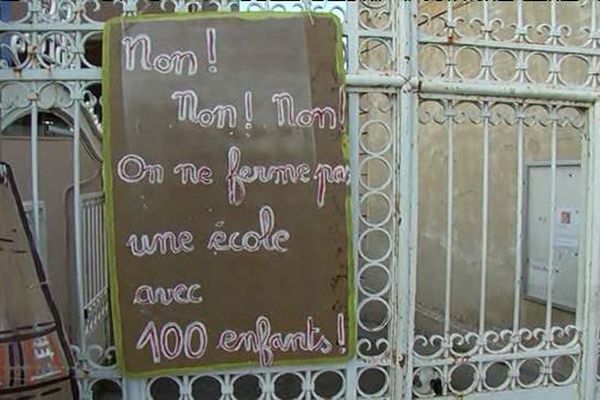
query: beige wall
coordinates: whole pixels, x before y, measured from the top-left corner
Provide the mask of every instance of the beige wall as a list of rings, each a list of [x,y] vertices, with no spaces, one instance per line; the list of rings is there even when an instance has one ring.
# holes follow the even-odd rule
[[[457,328],[475,329],[479,321],[482,233],[483,123],[466,122],[454,125],[454,169],[452,250],[451,317]],[[448,124],[429,123],[419,125],[419,208],[418,286],[417,299],[425,313],[418,316],[418,330],[425,332],[440,331],[439,319],[443,314],[445,305],[447,197]],[[508,328],[512,326],[515,283],[517,191],[517,127],[500,124],[490,129],[490,189],[486,298],[486,328]],[[525,144],[525,163],[550,161],[550,129],[537,124],[524,130]],[[581,160],[581,137],[586,130],[585,126],[581,131],[571,128],[559,128],[557,155],[558,160]],[[420,55],[420,66],[426,75],[442,77],[445,59],[437,49],[429,48]],[[543,326],[545,306],[523,299],[521,294],[521,326]],[[480,56],[469,50],[463,51],[457,56],[457,67],[465,77],[476,77],[480,69]],[[529,4],[525,5],[524,15],[525,23],[536,25],[547,21],[550,12],[547,4]],[[516,14],[515,3],[491,4],[491,18],[500,17],[507,23],[515,22]],[[482,17],[481,3],[476,2],[455,10],[455,17],[462,17],[467,21],[460,30],[469,33],[468,20],[474,17]],[[575,27],[574,21],[583,24],[587,17],[578,7],[565,8],[560,4],[560,20]],[[504,56],[494,59],[494,71],[501,76],[513,77],[514,59]],[[565,70],[564,77],[570,81],[583,83],[587,72],[584,67],[575,63]],[[548,76],[548,64],[541,61],[532,63],[530,71],[532,78],[543,82]],[[553,323],[560,325],[573,322],[574,314],[555,310]],[[441,112],[440,105],[421,103],[421,111]],[[421,28],[433,34],[439,26],[439,22],[434,22]],[[461,105],[458,111],[477,113],[475,106]],[[510,106],[494,110],[515,117]],[[427,9],[426,12],[436,15],[440,10]],[[544,36],[540,35],[535,39],[544,42]],[[546,113],[538,110],[538,114],[547,117]],[[499,32],[508,36],[507,31]]]
[[[462,123],[454,125],[454,175],[453,203],[451,313],[453,321],[468,327],[477,326],[479,313],[482,241],[483,167],[483,124]],[[501,124],[490,129],[489,178],[489,216],[487,270],[486,320],[489,328],[498,327],[506,328],[512,326],[516,265],[517,190],[519,183],[517,179],[517,127]],[[420,125],[419,138],[420,184],[419,207],[418,300],[424,307],[442,313],[444,309],[447,247],[447,209],[448,149],[447,145],[448,125],[429,124]],[[525,154],[524,164],[550,161],[550,129],[538,125],[524,130]],[[578,160],[582,157],[579,135],[572,129],[560,128],[558,138],[558,160]],[[543,308],[525,300],[523,325],[538,325],[543,319]],[[569,317],[557,311],[557,324]],[[421,109],[432,108],[429,104],[423,103]]]
[[[72,199],[69,195],[73,180],[72,149],[72,140],[68,138],[49,138],[41,137],[39,141],[39,190],[40,200],[45,202],[47,217],[47,224],[46,228],[48,253],[47,275],[50,281],[51,291],[71,337],[76,333],[76,321],[73,316],[76,311],[75,292],[76,285],[74,265],[71,254],[69,240],[68,226],[72,226]],[[23,201],[32,200],[31,190],[30,141],[28,137],[0,137],[0,160],[7,162],[12,166]],[[83,185],[82,192],[91,192],[101,188],[100,163],[90,158],[86,151],[81,149],[81,173]]]

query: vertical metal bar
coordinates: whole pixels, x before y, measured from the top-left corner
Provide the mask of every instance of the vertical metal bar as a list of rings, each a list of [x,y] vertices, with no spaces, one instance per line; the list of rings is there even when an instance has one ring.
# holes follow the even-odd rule
[[[490,104],[487,100],[480,103],[484,125],[483,140],[483,158],[482,199],[481,219],[482,217],[481,262],[480,287],[479,312],[479,326],[478,331],[479,339],[484,345],[480,345],[478,352],[481,354],[485,353],[484,343],[486,324],[486,298],[487,294],[488,244],[489,206],[489,180],[490,170],[489,159],[490,147],[489,143],[490,129]],[[481,391],[483,387],[483,381],[478,379],[478,391]],[[478,368],[482,370],[483,363],[478,362]]]
[[[520,299],[522,287],[522,257],[523,235],[523,228],[524,206],[523,202],[524,178],[524,131],[524,106],[521,102],[517,107],[517,199],[516,229],[515,256],[515,271],[513,321],[513,333],[518,332],[520,325]]]
[[[488,232],[489,214],[489,144],[490,128],[489,124],[490,112],[490,106],[488,101],[483,101],[481,105],[484,126],[483,139],[483,168],[482,191],[482,207],[481,212],[482,224],[481,259],[480,289],[479,310],[479,331],[480,339],[483,338],[485,331],[487,275]],[[482,347],[479,352],[484,352]]]
[[[79,314],[78,331],[79,346],[84,350],[86,346],[85,339],[85,318],[84,311],[85,307],[84,286],[84,276],[82,250],[82,232],[81,209],[80,174],[80,125],[81,89],[78,84],[74,89],[76,92],[73,103],[74,111],[73,150],[73,181],[74,193],[73,202],[74,224],[75,248],[75,261],[77,281],[77,303]]]
[[[39,198],[39,154],[38,147],[39,137],[38,112],[38,94],[34,83],[30,98],[31,102],[31,150],[31,179],[33,214],[33,235],[38,251],[40,248],[41,241],[40,232]]]
[[[557,24],[557,12],[556,8],[557,2],[555,1],[551,1],[550,4],[551,5],[550,10],[550,20],[551,18],[550,25],[551,25],[550,34],[551,35],[549,39],[550,40],[550,44],[554,45],[558,43],[555,42],[555,38],[553,35],[555,28],[556,30]]]
[[[483,23],[485,28],[483,32],[483,37],[485,41],[490,40],[490,34],[491,30],[489,29],[490,21],[490,15],[489,6],[490,2],[484,1],[483,4]],[[486,46],[484,49],[482,68],[484,73],[484,79],[489,81],[490,77],[490,70],[491,66],[490,53],[490,49]]]
[[[38,120],[39,108],[39,95],[36,83],[32,83],[32,92],[28,95],[31,102],[31,177],[32,195],[33,217],[33,235],[38,251],[40,248],[40,230],[39,201],[39,170],[38,166],[39,156],[38,152],[39,130]],[[38,14],[41,7],[39,0],[31,0],[30,9],[35,10],[32,14],[32,25],[37,25],[39,18]],[[38,39],[38,33],[34,31],[31,35],[31,42],[33,48],[39,46]],[[37,51],[30,55],[33,64],[37,63],[35,58]]]
[[[81,243],[82,261],[82,272],[85,280],[84,293],[84,310],[87,310],[92,290],[92,280],[90,272],[91,261],[89,248],[90,249],[92,239],[90,233],[90,226],[89,211],[82,200],[79,205],[81,220],[81,233],[82,239]]]
[[[525,108],[522,102],[517,107],[517,201],[516,225],[515,260],[514,301],[513,308],[513,324],[512,328],[514,336],[519,337],[520,321],[522,282],[522,263],[523,229],[524,204],[523,203],[524,179],[524,120]],[[514,342],[512,350],[513,354],[517,354],[519,350],[518,343]],[[511,388],[514,389],[517,387],[516,377],[511,379]],[[512,363],[513,370],[517,371],[518,365],[517,358]]]
[[[354,73],[358,70],[359,66],[360,49],[359,48],[359,14],[358,9],[359,5],[354,2],[347,2],[346,18],[347,20],[347,49],[348,73]]]
[[[549,43],[554,46],[559,44],[559,40],[557,36],[555,36],[556,30],[558,29],[557,24],[557,11],[556,9],[557,5],[557,1],[551,1],[551,24],[550,37]],[[555,52],[552,55],[552,64],[550,67],[550,73],[549,78],[552,78],[550,83],[554,85],[559,85],[559,76],[558,76],[560,69],[558,65],[558,56]]]
[[[87,307],[91,294],[90,293],[90,276],[89,272],[90,266],[90,253],[86,250],[90,247],[89,220],[87,216],[88,211],[83,202],[80,206],[81,208],[81,233],[82,231],[81,250],[82,261],[81,265],[83,272],[84,281],[83,294],[83,306]]]
[[[590,36],[594,35],[597,29],[597,24],[596,20],[597,16],[597,8],[596,1],[591,1],[591,9],[590,11],[591,17],[589,34]],[[597,79],[593,79],[595,78],[594,72],[596,67],[598,63],[598,56],[594,55],[591,58],[591,67],[588,74],[592,77],[591,84],[593,88],[596,88],[598,84]],[[597,40],[593,39],[589,42],[592,49],[597,49]]]
[[[101,244],[101,250],[102,254],[101,261],[101,265],[102,271],[101,269],[102,283],[102,289],[106,294],[107,286],[107,261],[106,246],[105,219],[104,206],[103,208],[104,202],[104,198],[102,195],[100,204],[101,222],[100,232]]]
[[[517,0],[515,4],[516,4],[517,10],[517,26],[516,28],[519,33],[523,28],[524,24],[523,23],[523,0]]]
[[[105,341],[109,341],[111,337],[110,326],[111,328],[111,320],[110,322],[111,315],[109,311],[110,304],[109,306],[108,273],[108,263],[106,227],[105,222],[106,218],[104,204],[105,206],[105,197],[102,193],[100,206],[102,219],[101,231],[102,245],[102,291],[102,330],[105,335]]]
[[[448,79],[455,79],[455,66],[456,62],[455,57],[455,50],[454,46],[445,46],[442,50],[445,54],[447,58],[446,61],[447,73]],[[447,13],[447,24],[448,28],[447,33],[448,39],[449,41],[454,40],[455,28],[453,12],[453,1],[446,1]]]
[[[590,139],[590,159],[587,177],[586,234],[585,232],[586,242],[585,267],[584,271],[586,283],[585,288],[585,302],[583,312],[585,316],[583,336],[584,346],[582,365],[582,378],[583,382],[582,399],[594,399],[596,395],[598,364],[598,338],[600,303],[600,268],[599,264],[600,256],[600,214],[596,206],[600,201],[600,104],[597,100],[591,109],[589,121]]]
[[[407,238],[408,249],[407,258],[408,277],[405,276],[401,279],[408,279],[409,286],[403,311],[408,311],[408,341],[407,358],[405,374],[405,399],[409,400],[412,392],[412,375],[414,360],[413,354],[414,344],[415,325],[417,274],[418,226],[419,178],[418,155],[418,125],[416,116],[418,111],[418,96],[409,89],[405,89],[405,99],[408,103],[405,107],[405,112],[410,113],[410,117],[404,114],[402,121],[405,126],[402,130],[411,131],[403,133],[408,137],[401,141],[401,146],[408,147],[406,151],[410,157],[404,164],[411,164],[403,179],[401,174],[401,180],[407,180],[406,188],[409,192],[401,190],[408,198],[411,207],[401,208],[408,211],[410,224],[407,229],[409,234]]]
[[[591,16],[590,27],[589,36],[593,35],[597,28],[597,20],[596,22],[597,14],[597,7],[595,2],[591,2],[591,6],[590,15]],[[597,46],[596,41],[592,41],[592,48],[596,48]]]
[[[100,294],[102,290],[103,285],[102,278],[102,261],[103,257],[102,248],[102,231],[103,227],[102,222],[102,212],[100,203],[96,199],[97,221],[97,228],[96,232],[97,236],[97,280],[98,284],[97,293]]]
[[[399,130],[399,151],[396,159],[401,171],[396,178],[398,188],[396,197],[401,213],[401,220],[397,236],[399,255],[393,267],[398,271],[395,284],[400,301],[399,312],[400,335],[397,340],[398,348],[403,356],[404,366],[396,365],[398,380],[403,381],[401,389],[394,398],[412,399],[412,373],[414,365],[413,351],[414,345],[416,297],[416,280],[418,205],[419,194],[418,187],[418,96],[408,84],[398,90],[400,105],[397,122]],[[400,14],[398,21],[398,47],[399,72],[406,77],[418,76],[417,44],[418,40],[417,28],[418,8],[417,2],[403,2],[398,2]]]
[[[546,292],[545,338],[545,348],[549,350],[552,346],[552,325],[553,303],[554,275],[554,246],[555,224],[556,196],[557,149],[557,106],[550,104],[550,117],[552,122],[551,135],[551,186],[550,191],[551,203],[549,211],[549,221],[550,222],[548,243],[549,247]],[[543,384],[547,385],[549,381],[548,373],[544,373]],[[550,357],[544,357],[545,363],[547,367],[550,362]]]
[[[359,146],[360,126],[360,93],[349,93],[347,90],[348,102],[348,134],[350,141],[350,162],[352,198],[352,246],[354,265],[352,266],[356,280],[353,290],[355,290],[355,297],[358,302],[358,273],[360,261],[358,254],[359,217],[360,209],[359,202],[360,170],[358,150]],[[358,72],[360,52],[358,32],[359,22],[359,14],[358,10],[359,4],[356,2],[346,2],[346,19],[347,33],[346,40],[347,46],[346,50],[347,66],[348,72]],[[352,400],[357,399],[358,387],[358,367],[356,361],[351,360],[346,367],[346,389],[345,398]]]
[[[87,256],[88,262],[84,269],[90,283],[88,295],[86,301],[86,305],[88,308],[88,319],[90,318],[89,309],[90,304],[93,299],[95,289],[94,274],[94,245],[95,237],[94,239],[93,209],[86,201],[81,201],[84,209],[83,217],[87,224],[87,231],[86,233],[89,240],[85,247],[84,246],[83,251]]]
[[[526,32],[523,21],[523,0],[517,0],[516,4],[517,8],[517,35],[518,41],[522,41],[523,37],[519,36]],[[521,67],[518,72],[518,82],[523,84],[526,80],[526,75],[524,70]],[[519,50],[517,54],[517,64],[524,64],[524,54],[523,50]]]
[[[575,326],[580,332],[584,332],[586,321],[585,305],[586,293],[586,284],[588,280],[588,276],[586,271],[587,255],[587,249],[589,245],[590,238],[589,233],[586,228],[588,222],[591,218],[590,209],[593,205],[591,198],[592,170],[593,166],[590,153],[592,146],[590,142],[590,132],[594,125],[594,111],[592,106],[587,110],[588,118],[588,123],[585,130],[574,135],[575,138],[580,137],[581,182],[585,185],[586,198],[580,211],[581,221],[587,221],[579,226],[579,233],[581,236],[576,253],[578,259],[577,268],[577,278],[575,320]]]
[[[312,393],[310,387],[305,393],[303,397],[304,400],[310,400],[312,396]],[[311,373],[307,371],[303,375],[303,377],[306,382],[310,382],[312,378],[311,377]],[[230,383],[229,376],[226,376],[225,385],[230,385]]]
[[[92,301],[94,294],[94,278],[93,271],[94,267],[93,252],[94,239],[93,232],[94,234],[93,228],[92,209],[82,201],[83,209],[82,219],[85,221],[86,229],[85,231],[86,235],[86,239],[85,244],[82,248],[82,252],[86,261],[83,265],[83,270],[89,282],[88,292],[86,298],[85,304],[88,309],[91,301]]]
[[[454,103],[451,99],[445,102],[448,128],[447,129],[447,146],[448,150],[447,171],[447,184],[446,188],[447,206],[446,242],[445,279],[445,300],[444,323],[444,337],[448,339],[450,331],[451,293],[452,264],[453,216],[453,205],[454,159]],[[448,349],[445,352],[447,358]]]
[[[484,27],[488,28],[487,27],[489,23],[489,14],[490,16],[489,8],[489,4],[488,2],[484,2],[482,6],[483,6],[483,11],[482,9],[483,15],[483,21]],[[489,32],[486,28],[483,33],[484,35],[484,40],[488,40],[490,35],[489,36]]]
[[[94,208],[87,201],[83,201],[85,209],[84,217],[88,222],[88,232],[87,230],[88,243],[86,247],[84,247],[84,254],[86,253],[89,260],[87,267],[84,270],[88,277],[90,284],[90,297],[86,299],[86,304],[88,307],[88,320],[91,316],[89,314],[89,308],[96,292],[95,284],[94,267],[95,258],[94,255]]]
[[[87,225],[87,231],[86,233],[88,241],[85,247],[83,247],[83,251],[86,256],[88,261],[84,268],[84,271],[88,278],[90,285],[88,294],[86,300],[86,306],[88,309],[87,319],[89,320],[91,316],[89,315],[91,302],[93,300],[95,288],[94,275],[94,243],[95,239],[94,236],[93,213],[93,208],[90,207],[89,202],[87,205],[83,200],[82,203],[84,210],[83,217]]]
[[[99,225],[98,208],[94,198],[90,202],[93,211],[93,215],[94,227],[93,231],[94,239],[93,237],[94,247],[93,246],[94,254],[94,288],[93,297],[94,301],[97,301],[97,297],[100,291],[100,280],[99,282],[100,275],[99,271],[100,267],[99,258],[99,247],[100,233],[98,227]],[[95,305],[94,306],[94,312],[97,312]]]
[[[359,184],[360,174],[358,145],[360,124],[359,117],[359,93],[350,93],[348,96],[349,123],[348,128],[350,143],[350,161],[352,197],[352,209],[351,213],[353,222],[352,229],[353,250],[354,270],[354,276],[358,279],[359,262],[358,249],[359,243],[358,239],[359,235],[359,215],[360,211],[359,200]],[[346,398],[350,400],[357,398],[357,366],[355,362],[351,362],[347,365],[346,372],[347,379]],[[354,287],[356,298],[358,299],[358,289],[359,282],[356,282]]]
[[[447,199],[446,244],[445,279],[444,327],[443,330],[444,340],[449,342],[450,338],[451,304],[452,279],[453,235],[453,215],[454,169],[454,100],[448,100],[444,102],[446,110],[447,122],[447,146],[448,150],[447,169],[447,178],[446,195]],[[447,346],[444,351],[444,358],[447,359],[450,355],[450,350]],[[443,365],[443,371],[444,377],[448,377],[448,365]],[[447,395],[447,385],[443,385],[443,394]]]
[[[89,242],[89,238],[87,233],[88,229],[87,219],[85,216],[81,219],[82,239],[82,249],[87,248]],[[89,297],[89,289],[90,285],[89,280],[89,275],[84,273],[83,275],[84,279],[83,296],[83,306],[85,307],[88,301],[87,300]],[[87,254],[83,253],[82,256],[82,268],[85,272],[89,263],[87,259]],[[80,211],[84,216],[85,214],[86,211],[82,204],[80,207]]]
[[[409,322],[406,302],[408,298],[402,297],[403,289],[400,285],[401,277],[405,272],[401,270],[404,246],[395,244],[401,242],[402,234],[394,236],[392,231],[395,245],[392,258],[390,262],[390,277],[393,281],[391,285],[390,302],[393,317],[389,337],[392,353],[391,379],[393,383],[392,398],[401,397],[407,389],[404,378],[409,370],[407,365],[405,370],[399,364],[400,359],[408,357]],[[396,145],[400,138],[400,132],[403,122],[401,114],[403,106],[399,89],[393,102],[399,107],[393,108],[391,123],[391,154],[393,162],[392,175],[392,190],[390,207],[394,210],[392,219],[395,221],[399,220],[399,231],[408,221],[399,206],[399,193],[400,185],[398,184],[400,163],[400,154]],[[407,13],[408,8],[401,4],[397,4],[395,10],[396,20],[393,26],[394,34],[393,40],[398,62],[395,64],[396,72],[407,71],[401,55],[407,54],[408,46],[405,24],[408,20]],[[397,227],[392,225],[391,230],[396,231]]]
[[[549,212],[549,244],[548,267],[547,276],[546,299],[546,318],[545,323],[547,347],[550,348],[550,333],[552,326],[553,297],[554,281],[554,245],[555,223],[556,197],[557,152],[557,110],[556,106],[552,105],[550,111],[552,120],[551,137],[551,177],[550,198],[551,204]]]
[[[124,394],[124,400],[140,400],[146,398],[144,391],[144,386],[145,380],[141,379],[131,378],[123,378]]]
[[[359,215],[360,211],[359,200],[360,173],[359,158],[359,150],[360,120],[359,115],[360,93],[347,93],[348,99],[347,105],[348,109],[348,132],[350,144],[350,160],[352,199],[352,234],[354,269],[354,275],[356,279],[354,290],[355,290],[355,298],[358,299],[358,286],[359,254],[358,250],[359,244]],[[346,11],[347,29],[347,47],[346,52],[348,72],[354,72],[358,70],[360,53],[358,32],[359,24],[359,14],[358,9],[359,5],[355,2],[346,2],[347,7]],[[356,399],[358,391],[357,366],[355,361],[350,361],[346,368],[346,376],[347,380],[345,398],[352,400]]]

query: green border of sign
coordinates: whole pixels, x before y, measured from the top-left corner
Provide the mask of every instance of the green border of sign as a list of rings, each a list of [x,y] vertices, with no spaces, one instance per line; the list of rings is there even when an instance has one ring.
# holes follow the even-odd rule
[[[226,363],[207,366],[176,368],[168,368],[146,372],[131,372],[126,370],[124,361],[121,313],[120,315],[118,283],[115,254],[115,238],[113,196],[113,187],[110,143],[111,139],[110,90],[110,82],[111,74],[109,58],[110,54],[109,40],[112,27],[123,22],[195,20],[217,18],[235,18],[245,20],[260,20],[276,18],[291,18],[302,16],[313,18],[331,18],[336,25],[337,45],[336,60],[337,70],[343,86],[345,82],[344,55],[341,23],[336,15],[331,13],[287,12],[234,12],[211,12],[195,14],[143,15],[132,17],[115,17],[104,24],[103,41],[102,99],[103,113],[103,173],[106,197],[105,207],[106,219],[105,223],[108,240],[108,254],[111,309],[113,320],[113,329],[116,345],[117,366],[126,376],[138,378],[172,374],[232,370],[251,367],[262,368],[258,362],[252,361],[241,363]],[[355,284],[356,274],[354,260],[352,199],[350,189],[346,199],[348,247],[348,282],[349,288],[348,311],[349,330],[347,344],[347,352],[344,356],[336,358],[319,358],[303,360],[288,360],[274,361],[273,367],[290,366],[335,364],[347,362],[355,356],[357,342],[356,299],[357,295]],[[350,150],[347,120],[346,120],[342,141],[343,158],[346,163],[350,162]]]

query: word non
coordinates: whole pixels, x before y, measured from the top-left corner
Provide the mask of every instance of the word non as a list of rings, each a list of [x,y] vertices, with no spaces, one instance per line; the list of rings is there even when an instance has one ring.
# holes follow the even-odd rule
[[[125,36],[122,40],[122,44],[125,67],[125,71],[135,71],[139,68],[143,71],[150,71],[157,72],[161,74],[172,74],[180,76],[184,74],[191,75],[197,74],[199,70],[199,58],[195,52],[190,50],[176,50],[170,53],[153,53],[152,49],[153,45],[152,39],[147,34],[139,34],[135,36]],[[214,28],[206,28],[206,39],[208,71],[212,73],[217,73],[217,55],[216,32]]]
[[[136,290],[134,296],[133,304],[140,305],[152,305],[159,304],[167,306],[173,303],[182,305],[189,304],[198,304],[202,303],[203,299],[199,294],[202,285],[196,283],[194,284],[188,285],[181,283],[171,288],[156,287],[156,288],[146,285],[139,286]]]
[[[199,108],[199,102],[197,93],[193,90],[184,90],[180,91],[175,91],[171,96],[172,99],[177,101],[177,121],[188,121],[199,125],[202,127],[214,127],[219,129],[228,128],[236,128],[238,119],[238,112],[236,107],[230,104],[226,105],[218,105],[211,107]]]
[[[274,360],[274,352],[295,352],[299,351],[312,352],[317,352],[323,354],[327,354],[332,352],[333,346],[330,340],[320,333],[320,329],[314,325],[313,318],[309,316],[306,320],[305,331],[285,333],[273,332],[269,318],[261,315],[256,321],[254,330],[239,333],[232,330],[224,330],[220,336],[217,348],[229,353],[241,351],[251,352],[258,354],[261,367],[267,367],[272,365]]]
[[[263,249],[267,251],[271,251],[283,253],[288,250],[282,245],[290,239],[290,233],[284,229],[274,231],[275,227],[275,215],[273,209],[267,205],[261,208],[258,214],[259,226],[259,231],[250,231],[243,233],[235,231],[229,234],[221,230],[213,232],[209,238],[207,248],[213,251],[255,252]]]
[[[295,126],[307,128],[316,127],[320,129],[326,129],[335,130],[344,126],[345,94],[343,88],[340,88],[338,105],[337,110],[330,106],[318,106],[299,109],[297,100],[288,92],[279,92],[272,95],[271,100],[274,104],[276,109],[277,126],[281,127],[286,126]]]
[[[235,104],[218,104],[210,106],[200,107],[200,95],[192,89],[174,91],[171,95],[171,99],[177,101],[177,120],[181,122],[190,122],[205,127],[212,127],[220,129],[226,128],[231,129],[236,128],[240,122],[240,116],[245,115],[245,129],[252,129],[253,111],[253,92],[247,91],[244,95],[244,113],[240,112]],[[343,90],[341,92],[338,108],[330,106],[313,106],[306,108],[298,108],[298,102],[293,95],[287,92],[279,92],[272,95],[271,100],[274,105],[274,116],[278,127],[290,126],[294,127],[326,129],[331,130],[339,130],[343,128],[344,122],[344,111]]]

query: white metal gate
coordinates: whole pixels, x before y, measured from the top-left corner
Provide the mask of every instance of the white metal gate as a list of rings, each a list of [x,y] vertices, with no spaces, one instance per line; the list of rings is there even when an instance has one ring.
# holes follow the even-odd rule
[[[82,398],[179,399],[410,399],[414,398],[549,399],[595,399],[597,379],[600,218],[594,206],[600,199],[600,105],[596,91],[600,84],[600,12],[595,2],[418,2],[387,0],[333,1],[143,0],[22,0],[16,8],[13,2],[0,2],[0,129],[5,135],[19,118],[30,118],[30,197],[35,211],[44,199],[40,198],[39,116],[47,111],[62,116],[68,127],[61,132],[72,138],[74,263],[77,279],[75,349]],[[102,193],[86,191],[81,171],[81,147],[97,157],[101,145],[100,64],[92,55],[107,12],[132,16],[148,7],[168,12],[323,11],[335,12],[344,22],[354,197],[359,339],[356,359],[346,365],[241,371],[138,380],[122,377],[116,369],[110,344],[105,245],[103,230]],[[529,164],[547,162],[551,176],[549,210],[536,210],[547,218],[547,257],[534,265],[527,253],[526,175]],[[555,221],[556,210],[570,210],[557,203],[557,166],[566,159],[579,161],[584,184],[580,189],[586,206],[577,211],[581,222],[577,245],[565,250],[554,243],[564,221]],[[564,274],[575,274],[576,309],[563,309],[553,295]],[[42,234],[41,217],[34,211],[32,231],[39,242]],[[527,289],[536,283],[546,295],[531,300]],[[577,259],[576,269],[567,271],[559,268],[569,256]]]

